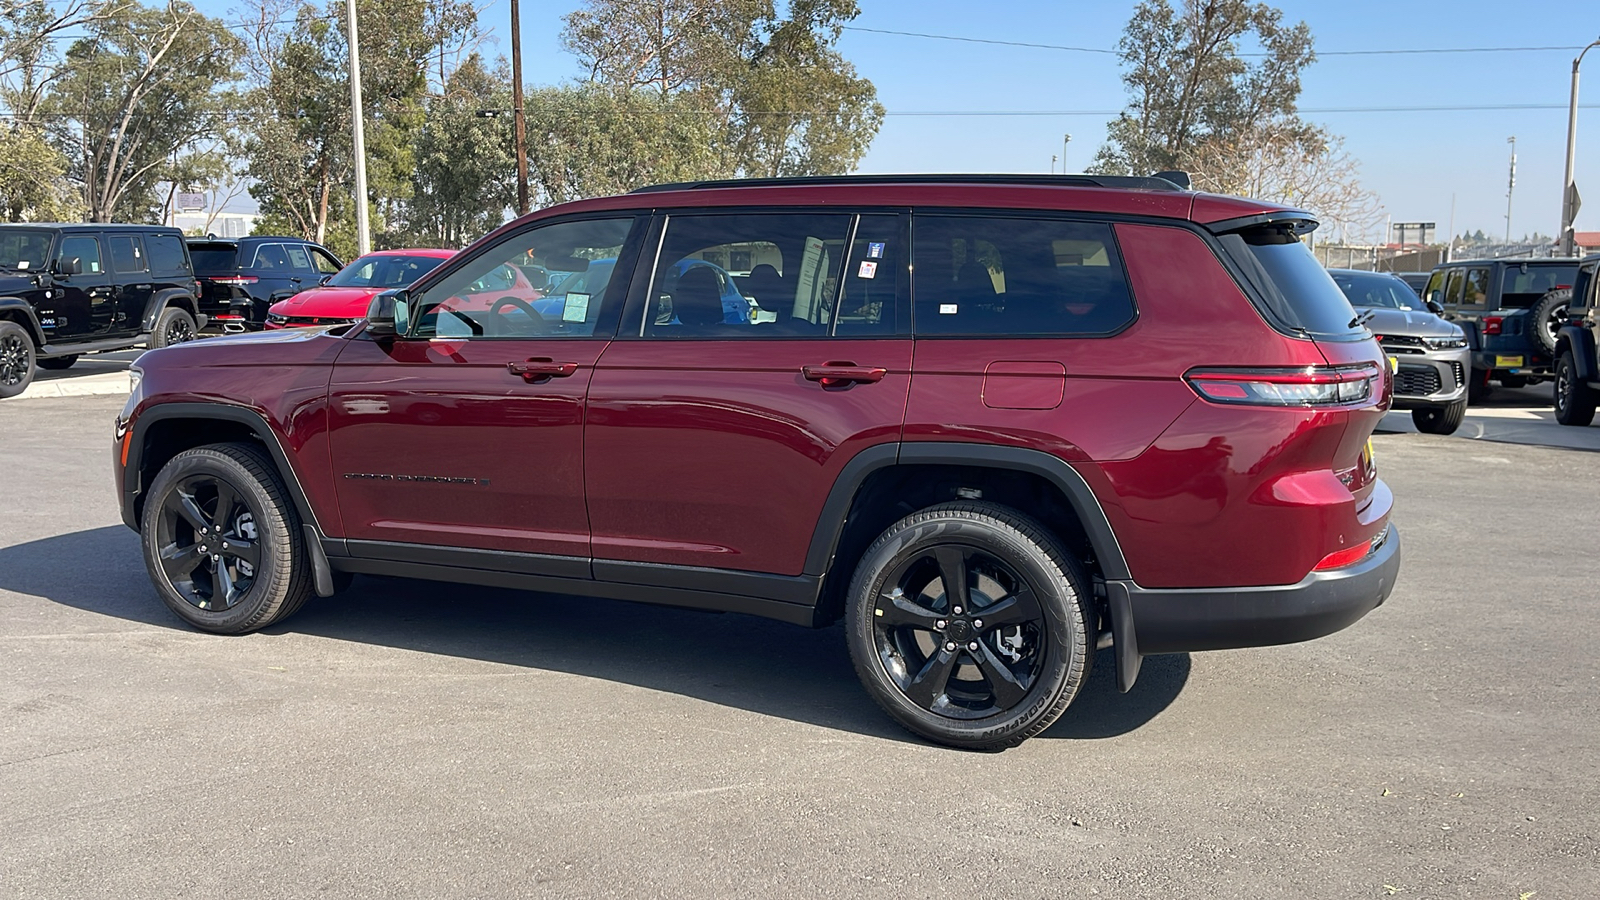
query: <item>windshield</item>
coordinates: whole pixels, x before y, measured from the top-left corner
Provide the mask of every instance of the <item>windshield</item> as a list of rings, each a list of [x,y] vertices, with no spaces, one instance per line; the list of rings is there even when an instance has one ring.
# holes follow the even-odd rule
[[[1416,293],[1402,281],[1388,274],[1347,272],[1331,272],[1334,281],[1353,306],[1359,308],[1376,308],[1419,311],[1425,311],[1426,307]]]
[[[0,232],[0,268],[22,271],[36,271],[45,269],[51,245],[51,232],[6,229]]]
[[[202,243],[190,243],[189,248],[194,270],[199,273],[218,272],[228,272],[238,269],[236,245],[229,243],[206,244]]]
[[[396,288],[409,286],[422,276],[445,261],[438,257],[383,254],[360,257],[335,274],[327,283],[332,286]]]

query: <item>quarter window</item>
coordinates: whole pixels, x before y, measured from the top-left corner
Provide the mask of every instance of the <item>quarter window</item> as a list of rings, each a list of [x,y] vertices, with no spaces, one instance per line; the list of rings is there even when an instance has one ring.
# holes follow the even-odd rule
[[[146,271],[147,267],[142,244],[137,236],[129,235],[113,235],[108,237],[114,272],[121,274],[137,273]]]
[[[86,275],[99,274],[104,271],[101,258],[99,243],[96,238],[85,236],[69,236],[62,239],[58,261],[78,260],[80,267],[80,273]]]
[[[668,218],[641,328],[646,335],[664,338],[737,338],[827,336],[833,329],[840,277],[853,217],[845,214],[771,214],[675,215]],[[862,270],[874,281],[876,262]]]
[[[174,235],[166,234],[152,234],[146,236],[146,244],[149,255],[149,263],[152,270],[163,274],[184,273],[190,272],[191,268],[183,241]]]
[[[1114,331],[1133,318],[1132,300],[1110,225],[1040,218],[924,216],[914,218],[913,258],[914,326],[918,335],[990,335],[1099,334]]]
[[[502,242],[469,261],[429,288],[417,303],[418,314],[412,336],[432,338],[538,338],[591,337],[595,332],[604,305],[617,303],[612,276],[633,222],[632,218],[571,221],[534,228]]]

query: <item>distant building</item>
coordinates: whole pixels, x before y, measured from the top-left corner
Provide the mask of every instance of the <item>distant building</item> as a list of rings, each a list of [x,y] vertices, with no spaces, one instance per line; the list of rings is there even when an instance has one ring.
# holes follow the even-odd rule
[[[1575,240],[1580,256],[1594,253],[1600,253],[1600,231],[1576,231]]]
[[[173,224],[188,234],[200,236],[210,234],[220,238],[237,238],[249,235],[261,217],[255,214],[233,213],[219,213],[209,217],[204,213],[179,213],[174,218]]]

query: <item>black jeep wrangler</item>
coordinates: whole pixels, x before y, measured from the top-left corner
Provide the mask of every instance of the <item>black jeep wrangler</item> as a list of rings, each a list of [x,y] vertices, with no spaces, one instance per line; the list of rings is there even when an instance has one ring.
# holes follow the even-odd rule
[[[1556,418],[1562,425],[1587,426],[1593,421],[1600,398],[1600,365],[1597,361],[1596,340],[1600,332],[1600,255],[1591,255],[1581,262],[1573,287],[1567,321],[1560,328],[1556,341],[1554,404]]]
[[[1491,378],[1510,389],[1535,384],[1554,376],[1557,331],[1565,322],[1578,260],[1570,259],[1505,259],[1450,262],[1434,269],[1422,296],[1428,301],[1441,304],[1445,311],[1443,317],[1460,325],[1472,350],[1472,372],[1469,381],[1469,399],[1476,401],[1488,393]]]
[[[205,321],[196,308],[197,286],[182,233],[174,227],[94,224],[0,224],[0,399],[19,395],[33,380],[35,364],[46,369],[67,369],[83,354],[125,349],[142,343],[155,348],[192,339]]]

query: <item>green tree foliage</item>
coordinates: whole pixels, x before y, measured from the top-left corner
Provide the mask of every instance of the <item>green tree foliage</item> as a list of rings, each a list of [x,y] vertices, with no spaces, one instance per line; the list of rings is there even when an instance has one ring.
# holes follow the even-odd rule
[[[81,214],[76,194],[66,180],[66,160],[42,133],[28,127],[0,127],[0,214],[8,222],[72,220]]]
[[[565,89],[572,95],[559,103],[605,107],[622,115],[648,114],[644,125],[665,133],[645,134],[636,121],[608,130],[624,170],[598,165],[582,165],[584,182],[568,182],[566,188],[582,195],[673,178],[673,172],[700,171],[717,176],[822,174],[849,171],[858,163],[880,126],[883,114],[874,86],[834,49],[842,26],[860,13],[854,0],[792,0],[780,16],[771,0],[591,0],[567,17],[563,39],[588,71],[587,88]],[[624,139],[640,142],[638,156],[665,165],[670,171],[648,169],[632,161]],[[695,146],[679,145],[674,156],[671,141],[695,139]],[[615,99],[604,101],[596,91],[609,91]],[[668,123],[666,115],[685,119]]]
[[[97,14],[82,25],[87,34],[71,45],[40,100],[40,113],[50,117],[54,138],[69,160],[71,176],[81,185],[86,216],[92,221],[135,221],[153,219],[160,204],[155,186],[170,179],[192,154],[213,152],[228,130],[228,114],[234,102],[230,91],[218,87],[235,79],[234,62],[244,47],[220,21],[202,15],[186,2],[171,0],[163,7],[149,7],[107,0],[93,7]]]
[[[409,242],[459,248],[501,224],[515,199],[514,166],[508,111],[511,106],[509,73],[487,71],[480,56],[473,54],[448,76],[443,96],[430,101],[427,118],[417,138],[412,196],[407,211]],[[492,119],[479,114],[491,111],[498,115]]]

